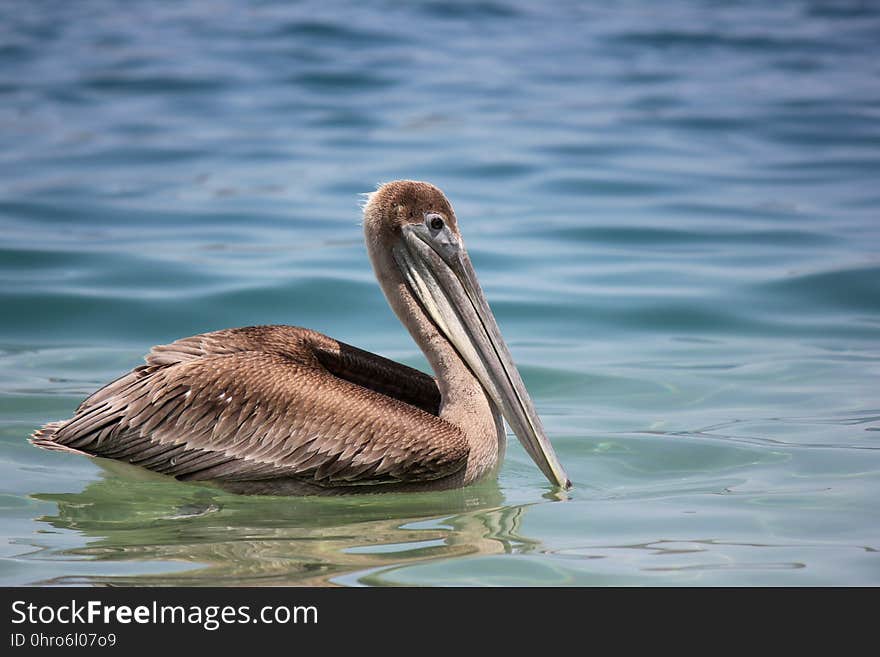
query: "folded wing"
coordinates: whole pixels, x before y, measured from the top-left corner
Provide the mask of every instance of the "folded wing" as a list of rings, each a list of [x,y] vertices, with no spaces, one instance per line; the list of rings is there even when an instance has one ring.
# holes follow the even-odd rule
[[[185,480],[250,481],[292,478],[311,484],[330,487],[426,481],[451,475],[466,465],[468,446],[460,430],[436,416],[440,395],[431,376],[304,329],[277,326],[234,329],[196,336],[152,349],[145,364],[113,382],[82,403],[71,420],[47,426],[35,434],[34,442],[47,448],[62,448],[125,461]]]

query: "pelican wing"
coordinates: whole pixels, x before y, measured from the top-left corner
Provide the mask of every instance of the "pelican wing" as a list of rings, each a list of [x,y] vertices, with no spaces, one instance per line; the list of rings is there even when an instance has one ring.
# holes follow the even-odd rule
[[[305,328],[280,325],[228,329],[184,338],[169,344],[154,347],[145,359],[148,365],[166,365],[211,355],[220,355],[248,351],[271,352],[303,358],[305,353],[312,355],[332,374],[385,395],[391,396],[435,415],[439,413],[440,393],[434,378],[418,370],[338,341],[323,334]]]
[[[464,467],[469,450],[462,431],[420,407],[435,408],[436,383],[427,375],[307,330],[290,327],[251,327],[195,336],[153,349],[143,365],[91,395],[68,421],[52,426],[51,434],[36,432],[35,443],[126,461],[187,480],[249,481],[290,478],[321,486],[427,481],[449,475]]]

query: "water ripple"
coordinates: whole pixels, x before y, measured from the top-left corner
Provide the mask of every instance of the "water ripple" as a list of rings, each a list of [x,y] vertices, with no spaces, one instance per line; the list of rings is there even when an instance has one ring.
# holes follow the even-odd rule
[[[880,167],[879,8],[865,2],[707,3],[530,3],[514,0],[395,3],[177,2],[0,3],[0,518],[0,582],[12,584],[516,584],[859,585],[877,583],[880,410],[880,279],[877,174]],[[452,494],[341,501],[242,499],[125,470],[104,471],[92,460],[35,450],[23,440],[39,424],[68,416],[88,393],[136,365],[151,346],[197,332],[251,324],[301,324],[422,369],[428,365],[376,287],[359,225],[358,195],[392,178],[430,179],[448,191],[487,297],[575,488],[555,495],[514,439],[497,481]]]

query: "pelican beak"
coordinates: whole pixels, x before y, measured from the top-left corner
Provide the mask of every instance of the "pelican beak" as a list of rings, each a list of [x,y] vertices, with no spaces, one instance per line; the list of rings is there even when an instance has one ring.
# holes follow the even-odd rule
[[[422,224],[410,224],[402,227],[403,238],[393,248],[393,255],[410,288],[435,323],[460,354],[503,415],[525,449],[551,483],[567,490],[571,484],[544,431],[542,424],[481,289],[462,241],[448,226],[437,232]]]

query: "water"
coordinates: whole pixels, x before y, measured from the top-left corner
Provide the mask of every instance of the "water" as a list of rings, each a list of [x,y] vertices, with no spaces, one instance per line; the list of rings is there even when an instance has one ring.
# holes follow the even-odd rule
[[[712,3],[536,3],[498,2],[76,2],[0,4],[0,488],[3,584],[670,585],[880,585],[880,398],[880,190],[880,10],[871,2]],[[555,495],[514,439],[498,479],[450,493],[321,499],[239,497],[30,447],[24,437],[45,421],[66,418],[84,396],[137,363],[150,346],[207,330],[263,323],[299,324],[424,369],[426,362],[389,310],[371,274],[360,232],[357,194],[394,178],[427,179],[443,187],[455,204],[476,270],[575,489]]]

